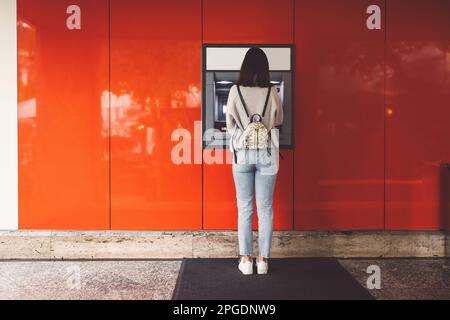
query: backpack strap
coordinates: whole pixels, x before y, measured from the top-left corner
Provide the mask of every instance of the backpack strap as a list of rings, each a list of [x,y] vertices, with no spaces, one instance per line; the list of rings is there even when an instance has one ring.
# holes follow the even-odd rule
[[[268,103],[271,91],[272,86],[271,84],[268,88],[267,96],[265,102],[264,108],[263,110],[262,117],[266,116],[265,115],[266,110]]]
[[[268,103],[271,91],[271,89],[273,85],[271,85],[268,87],[268,91],[267,94],[263,111],[262,116],[262,118],[264,118]],[[242,95],[239,84],[238,86],[237,84],[237,88],[239,95],[239,96],[244,107],[244,109],[246,113],[247,117],[250,117],[248,111],[247,112],[247,107]]]
[[[239,94],[239,96],[244,107],[244,109],[248,118],[249,118],[249,113],[248,113],[246,104],[244,100],[241,92],[240,87],[241,86],[237,85],[237,89]]]

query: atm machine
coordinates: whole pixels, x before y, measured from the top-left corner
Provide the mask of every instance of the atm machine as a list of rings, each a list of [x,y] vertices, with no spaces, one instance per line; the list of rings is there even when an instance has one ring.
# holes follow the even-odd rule
[[[279,128],[280,148],[291,148],[293,143],[292,139],[293,131],[292,125],[293,97],[293,74],[294,48],[290,45],[239,45],[205,44],[203,47],[203,94],[202,101],[203,147],[208,148],[221,149],[228,148],[229,142],[229,135],[226,129],[226,119],[227,103],[229,91],[238,78],[242,62],[248,49],[253,46],[258,46],[265,52],[268,58],[271,78],[272,83],[276,86],[282,102],[284,114],[284,122]]]

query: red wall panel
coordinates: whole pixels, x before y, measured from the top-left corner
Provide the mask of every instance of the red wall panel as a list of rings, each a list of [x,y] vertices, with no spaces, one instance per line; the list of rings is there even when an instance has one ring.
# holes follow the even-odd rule
[[[231,165],[174,164],[170,156],[177,142],[170,138],[175,129],[185,129],[190,135],[186,141],[191,147],[191,162],[200,151],[200,138],[194,135],[194,121],[201,121],[201,43],[208,43],[296,43],[295,150],[284,150],[275,193],[275,229],[321,230],[376,229],[442,229],[450,225],[448,194],[450,187],[450,171],[445,165],[450,162],[450,127],[447,123],[450,90],[449,73],[450,6],[446,1],[386,0],[267,0],[220,1],[210,0],[160,1],[130,0],[79,0],[75,3],[81,8],[81,30],[68,30],[66,8],[74,3],[64,0],[18,0],[19,228],[25,229],[202,229],[237,229],[237,213]],[[382,30],[367,30],[368,5],[377,5],[381,8]],[[253,224],[257,227],[256,210]]]
[[[102,100],[102,94],[108,87],[108,0],[91,1],[78,0],[77,4],[81,9],[81,30],[70,30],[66,27],[67,9],[73,1],[33,0],[18,0],[18,76],[19,192],[19,229],[109,229],[109,218],[108,137],[109,133],[108,118],[108,103]]]
[[[231,164],[209,164],[204,163],[204,184],[203,188],[204,192],[203,210],[204,214],[203,221],[204,229],[237,229],[237,222],[238,216],[236,202],[236,194]],[[283,160],[280,156],[280,165],[275,188],[274,199],[274,229],[279,230],[291,230],[293,226],[292,216],[293,206],[292,190],[293,186],[292,172],[293,154],[292,150],[281,150]],[[228,157],[228,163],[232,162],[232,155],[230,151],[220,151],[221,157],[224,161]],[[256,203],[255,199],[255,208],[253,218],[253,226],[256,231],[258,229]],[[205,153],[211,151],[206,150]]]
[[[367,6],[377,4],[383,13],[384,1],[351,0],[347,1],[297,0],[295,4],[295,40],[297,56],[296,63],[295,154],[294,200],[295,218],[295,229],[302,230],[373,229],[384,229],[384,64],[384,22],[381,30],[369,30],[366,26]]]
[[[193,164],[193,156],[190,164],[176,165],[171,158],[172,150],[176,144],[170,137],[175,129],[186,129],[191,135],[189,143],[193,146],[194,136],[194,121],[201,121],[201,0],[177,1],[111,0],[111,147],[112,229],[201,229],[201,198],[202,194],[201,163]]]
[[[253,0],[235,1],[225,1],[203,0],[203,39],[205,43],[293,43],[293,0],[281,0],[259,1]],[[231,165],[213,164],[204,164],[203,173],[203,225],[205,229],[237,229],[237,218],[236,197]],[[293,209],[293,150],[281,150],[285,160],[280,160],[280,169],[275,191],[274,208],[274,229],[292,229],[293,225],[292,219]],[[254,227],[257,228],[257,213],[255,209],[254,220]]]
[[[285,43],[290,44],[293,40],[293,0],[230,0],[226,1],[208,0],[203,0],[203,35],[205,43]]]
[[[450,114],[450,2],[435,0],[428,1],[408,0],[387,1],[387,74],[386,93],[387,107],[390,112],[387,118],[386,154],[387,160],[387,229],[443,229],[449,221],[448,190],[450,179],[449,171],[443,165],[450,162],[450,126],[448,121]]]

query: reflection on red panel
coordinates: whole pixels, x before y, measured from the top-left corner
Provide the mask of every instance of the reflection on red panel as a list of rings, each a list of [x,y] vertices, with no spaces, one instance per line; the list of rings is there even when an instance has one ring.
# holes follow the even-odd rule
[[[280,166],[277,178],[276,187],[274,197],[274,229],[283,230],[293,230],[293,204],[294,206],[293,191],[294,178],[293,174],[294,168],[293,150],[281,150],[282,158],[280,158]]]
[[[204,229],[237,229],[237,220],[238,216],[236,204],[236,194],[231,164],[208,164],[205,161],[203,172],[204,176],[203,197],[203,222]],[[292,174],[293,166],[293,154],[292,150],[280,150],[284,159],[280,159],[280,166],[275,187],[274,202],[274,229],[279,230],[291,230],[293,226],[292,216],[293,208],[292,190],[293,186],[293,178]],[[218,151],[218,158],[225,161],[228,156],[228,163],[232,161],[232,153],[228,151]],[[253,226],[256,231],[258,229],[256,203],[253,218]],[[204,150],[205,155],[214,151],[209,150]]]
[[[448,120],[450,116],[450,2],[435,0],[428,1],[408,0],[388,1],[387,65],[386,82],[387,118],[386,152],[387,160],[387,229],[443,229],[449,226],[450,208],[448,204],[450,179],[448,165],[450,161],[450,128]]]
[[[209,43],[292,43],[293,39],[293,4],[294,0],[230,0],[226,1],[208,0],[203,0],[204,42]]]
[[[298,0],[295,6],[296,11],[295,32],[297,57],[296,62],[295,157],[295,196],[295,229],[308,230],[367,229],[382,229],[384,225],[384,71],[384,25],[382,30],[369,30],[366,25],[367,7],[376,4],[384,11],[384,1],[332,1]]]
[[[77,0],[82,12],[81,30],[68,30],[66,20],[69,16],[66,12],[72,1],[34,0],[18,0],[18,64],[19,172],[19,229],[109,229],[108,134],[108,102],[102,99],[104,93],[108,88],[108,0]]]
[[[237,229],[237,219],[236,196],[234,183],[231,165],[227,164],[210,164],[204,163],[203,168],[203,229]],[[208,153],[215,157],[215,152],[219,153],[218,157],[222,159],[232,158],[231,151],[220,151],[204,150],[204,157],[206,158]]]
[[[201,229],[201,163],[194,164],[194,150],[189,149],[192,155],[187,164],[176,165],[172,160],[172,150],[179,141],[172,141],[172,133],[178,129],[188,134],[184,140],[189,145],[194,146],[194,121],[201,121],[201,0],[180,1],[111,0],[111,136],[112,174],[111,178],[112,198],[112,229]]]

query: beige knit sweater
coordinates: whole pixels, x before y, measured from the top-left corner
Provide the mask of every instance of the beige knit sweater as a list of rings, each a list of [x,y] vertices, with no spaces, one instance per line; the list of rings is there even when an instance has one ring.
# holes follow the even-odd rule
[[[226,124],[227,130],[231,137],[230,150],[240,149],[244,148],[243,133],[250,121],[245,111],[239,96],[238,90],[236,85],[233,85],[230,90],[227,103],[226,120]],[[247,108],[250,117],[254,114],[258,114],[262,115],[267,94],[268,88],[239,86]],[[270,95],[267,106],[265,115],[262,122],[268,130],[280,125],[283,123],[283,110],[280,97],[277,91],[276,86],[272,86]]]

